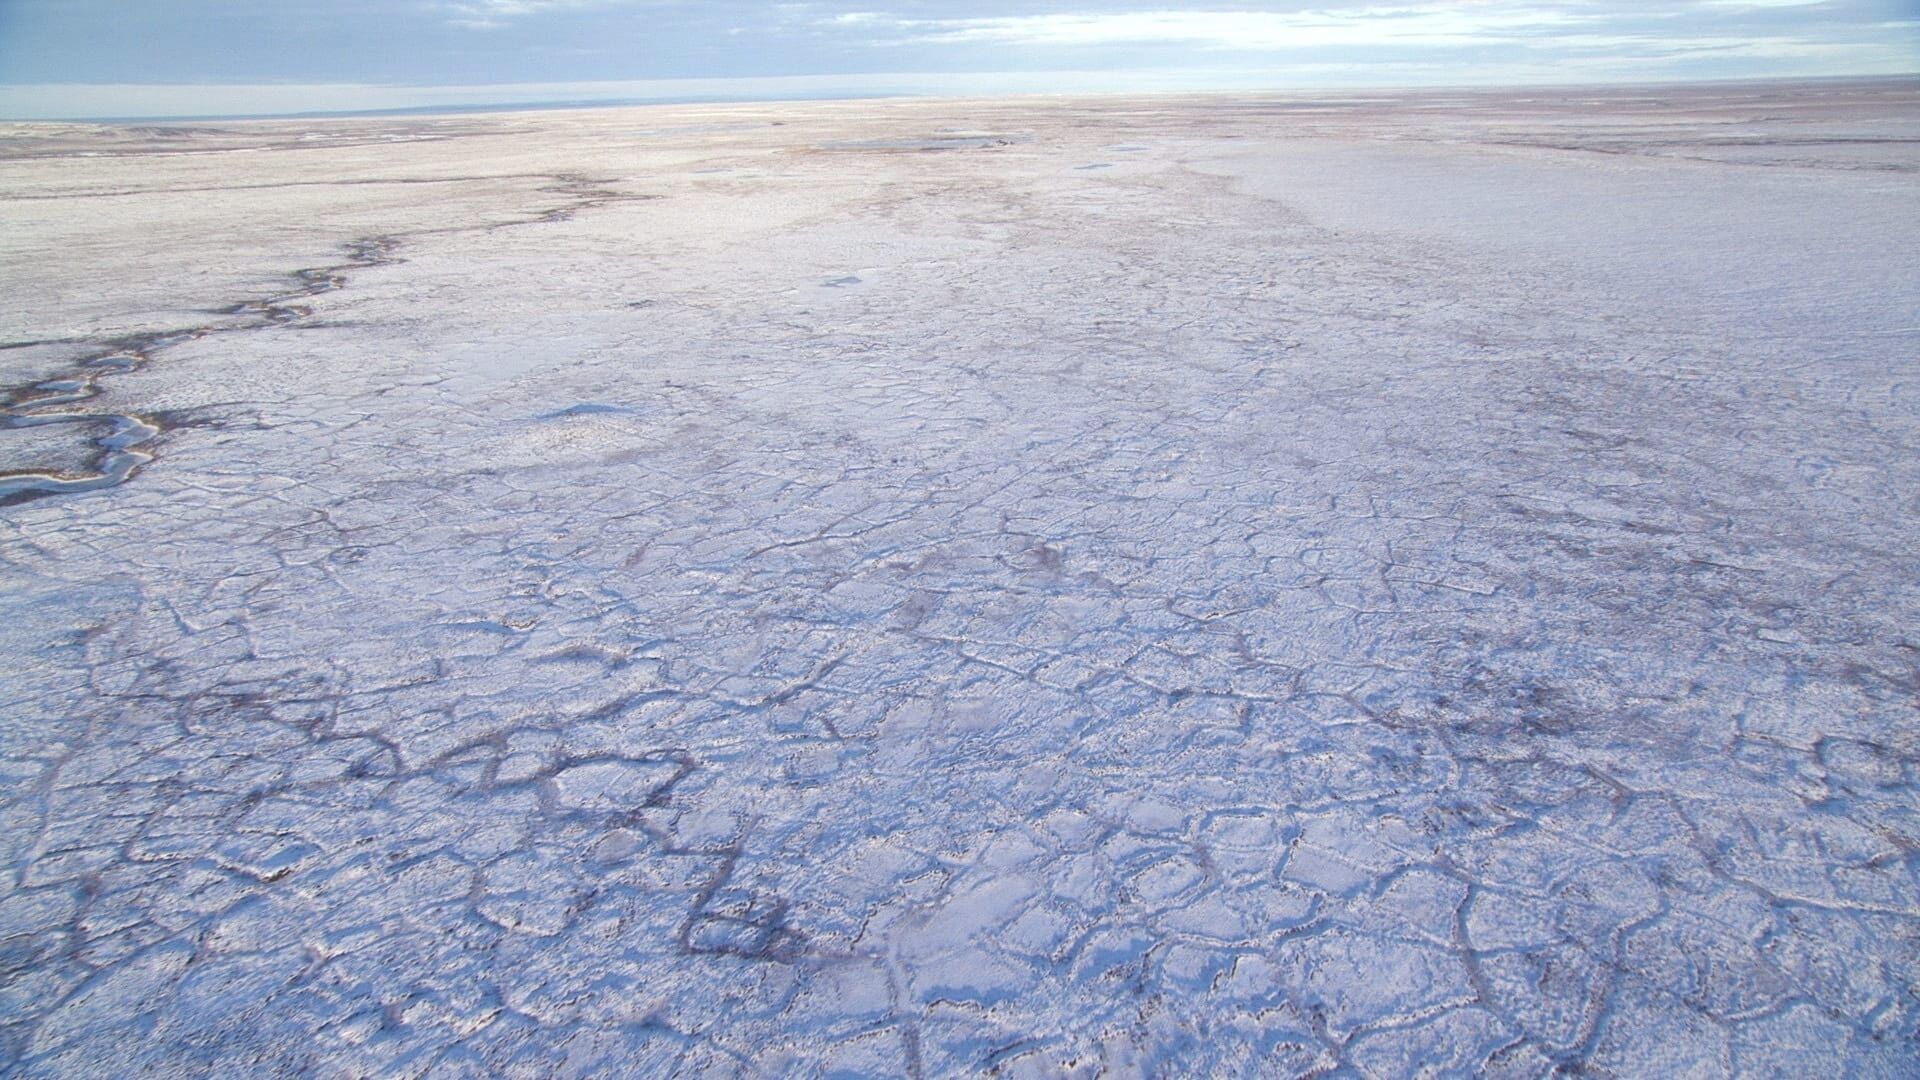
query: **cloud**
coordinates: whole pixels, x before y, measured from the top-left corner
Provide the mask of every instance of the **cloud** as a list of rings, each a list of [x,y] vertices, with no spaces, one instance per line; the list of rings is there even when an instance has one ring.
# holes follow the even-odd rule
[[[1340,46],[1466,46],[1486,43],[1490,38],[1535,36],[1565,30],[1592,17],[1558,9],[1484,5],[1432,4],[1421,7],[1374,7],[1339,10],[1273,11],[1166,10],[1043,14],[993,17],[891,20],[913,42],[943,44],[993,44],[1045,47],[1085,47],[1131,45],[1176,45],[1213,50],[1262,50]],[[861,20],[868,23],[879,17],[867,14]]]
[[[656,3],[660,0],[440,0],[434,7],[446,13],[449,21],[455,25],[475,29],[497,29],[517,19],[563,10],[618,6],[631,6],[637,3]]]
[[[242,86],[306,84],[315,108],[363,108],[365,100],[419,102],[415,90],[339,90],[339,86],[460,86],[463,102],[490,101],[475,85],[577,85],[576,97],[597,97],[621,80],[715,80],[719,90],[696,83],[661,93],[730,96],[788,91],[763,77],[819,77],[821,92],[965,92],[1024,89],[1147,89],[1248,86],[1461,84],[1896,74],[1920,71],[1920,14],[1912,0],[286,0],[243,4],[235,0],[0,0],[0,84],[106,84],[135,71],[154,84],[237,87],[232,93],[183,99],[159,89],[145,105],[131,91],[64,106],[69,115],[188,113],[219,96],[222,111],[299,111],[295,93],[266,95]],[[58,91],[42,89],[12,107],[59,111]]]
[[[1758,59],[1826,56],[1838,64],[1851,57],[1877,71],[1916,61],[1910,24],[1881,21],[1877,34],[1841,18],[1834,0],[1683,0],[1655,5],[1622,0],[1481,0],[1448,4],[1437,0],[1319,0],[1315,5],[1277,11],[1281,4],[1236,10],[1165,7],[1132,10],[1087,8],[1028,14],[976,15],[948,8],[949,15],[896,15],[871,9],[817,17],[819,26],[856,35],[867,46],[902,48],[1015,48],[1066,53],[1115,48],[1137,58],[1149,50],[1193,54],[1279,54],[1304,62],[1314,52],[1377,64],[1456,56],[1464,76],[1487,63],[1513,64],[1551,55],[1574,58],[1612,50],[1622,62],[1654,56],[1735,55]],[[1872,2],[1850,6],[1856,20],[1875,8]],[[1794,9],[1820,9],[1820,19]]]

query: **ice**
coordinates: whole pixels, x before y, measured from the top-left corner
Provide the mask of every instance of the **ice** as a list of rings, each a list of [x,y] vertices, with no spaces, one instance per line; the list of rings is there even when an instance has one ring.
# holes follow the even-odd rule
[[[211,124],[171,133],[27,124],[0,140],[0,365],[5,393],[0,558],[0,1071],[11,1074],[1240,1075],[1909,1074],[1920,1055],[1920,735],[1913,311],[1920,306],[1920,87],[1893,81],[1665,90],[685,106],[486,117]]]

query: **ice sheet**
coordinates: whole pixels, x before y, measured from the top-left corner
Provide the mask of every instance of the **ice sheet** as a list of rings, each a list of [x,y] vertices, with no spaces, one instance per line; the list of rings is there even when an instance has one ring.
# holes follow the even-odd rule
[[[51,347],[24,345],[10,417],[81,411],[153,421],[149,462],[121,484],[0,506],[0,1069],[25,1075],[1904,1075],[1920,1047],[1919,282],[1912,83],[1576,93],[726,105],[425,120],[218,124],[175,133],[11,127],[0,147],[5,342],[80,342],[73,359],[138,354],[96,371],[83,398],[49,402]]]

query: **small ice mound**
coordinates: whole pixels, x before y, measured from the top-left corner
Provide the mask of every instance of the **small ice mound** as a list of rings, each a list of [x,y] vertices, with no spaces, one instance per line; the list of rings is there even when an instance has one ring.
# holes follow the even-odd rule
[[[1011,145],[1018,140],[1010,136],[981,133],[940,134],[919,138],[884,138],[838,141],[821,144],[818,149],[832,151],[855,151],[866,150],[920,152],[935,152],[977,149],[991,149]]]
[[[538,419],[558,419],[577,416],[601,414],[626,414],[634,411],[633,407],[601,402],[581,402],[540,415]]]
[[[589,468],[656,448],[662,436],[653,421],[659,410],[658,403],[642,402],[631,404],[589,400],[570,403],[545,402],[540,410],[530,409],[514,422],[496,427],[475,450],[501,468]]]
[[[1097,162],[1076,167],[1076,171],[1081,171],[1100,170],[1112,168],[1111,163],[1103,162]]]
[[[1150,147],[1138,145],[1123,144],[1106,147],[1104,149],[1117,153],[1135,153],[1148,151]]]
[[[837,275],[821,279],[816,288],[837,290],[860,289],[872,285],[878,276],[884,273],[884,267],[861,267],[849,269]]]

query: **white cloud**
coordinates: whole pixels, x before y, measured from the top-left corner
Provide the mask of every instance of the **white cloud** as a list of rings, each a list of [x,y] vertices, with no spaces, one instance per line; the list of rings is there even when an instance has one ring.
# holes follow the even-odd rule
[[[353,84],[162,85],[50,84],[0,84],[0,121],[117,117],[274,115],[309,111],[531,105],[543,102],[715,100],[766,100],[890,95],[997,96],[1016,94],[1132,93],[1294,89],[1634,82],[1673,77],[1691,53],[1645,47],[1651,39],[1620,38],[1622,50],[1591,55],[1528,54],[1495,64],[1467,69],[1443,57],[1387,59],[1364,65],[1335,61],[1289,63],[1282,74],[1270,66],[930,73],[926,72],[433,86]],[[1876,44],[1730,39],[1707,43],[1717,51],[1767,60],[1778,73],[1794,75],[1899,75],[1913,70],[1905,53]]]
[[[1588,21],[1588,17],[1557,9],[1487,5],[1433,4],[1420,7],[1384,7],[1290,12],[1177,10],[1046,14],[1000,17],[890,20],[911,41],[935,43],[977,43],[1053,47],[1167,44],[1218,50],[1260,50],[1360,45],[1457,46],[1484,43],[1489,37],[1530,36],[1563,30]]]
[[[1713,55],[1756,59],[1825,58],[1838,65],[1852,56],[1864,71],[1910,70],[1916,57],[1912,36],[1887,23],[1888,41],[1839,40],[1816,24],[1742,30],[1737,11],[1815,6],[1828,0],[1707,0],[1664,7],[1637,8],[1563,0],[1377,0],[1372,5],[1287,11],[1162,9],[1143,11],[1094,11],[987,17],[908,17],[865,11],[821,20],[840,29],[854,28],[873,46],[994,46],[1057,50],[1105,47],[1167,47],[1193,53],[1291,53],[1296,67],[1311,50],[1335,50],[1370,55],[1369,65],[1416,63],[1452,51],[1498,47],[1501,53],[1459,66],[1460,79],[1472,80],[1480,69],[1559,57],[1588,59],[1610,52],[1623,71],[1642,59]]]
[[[492,29],[501,27],[516,19],[560,10],[632,5],[636,3],[660,2],[657,0],[442,0],[435,7],[447,13],[449,21],[457,25],[477,29]]]

